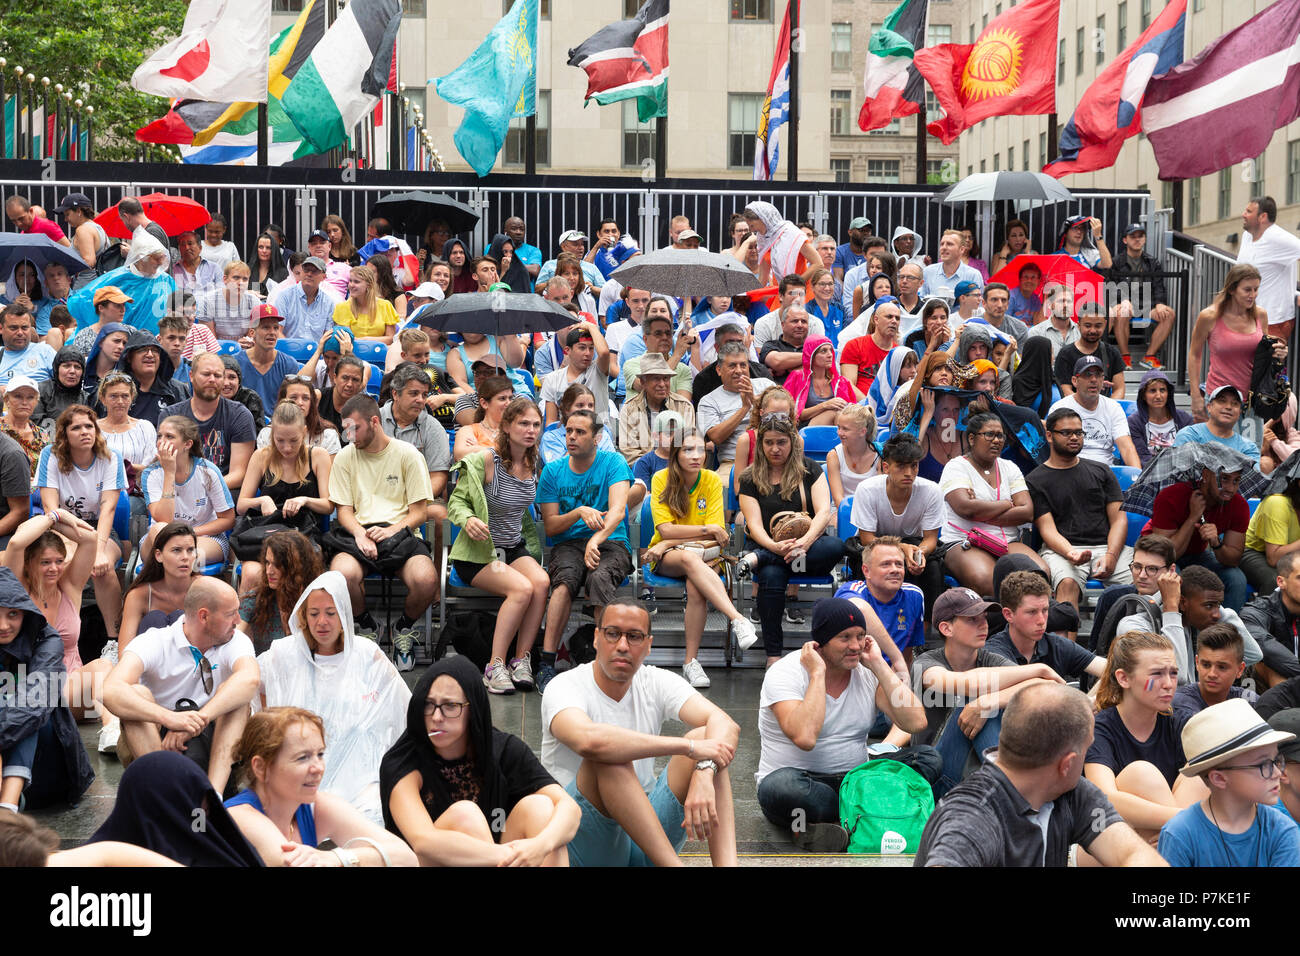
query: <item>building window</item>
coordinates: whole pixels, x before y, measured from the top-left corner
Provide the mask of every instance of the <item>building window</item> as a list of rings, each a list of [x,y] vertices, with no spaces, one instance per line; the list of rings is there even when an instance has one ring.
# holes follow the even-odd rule
[[[974,23],[971,23],[969,27],[969,43],[974,45],[976,38],[976,28]]]
[[[731,0],[730,7],[730,20],[735,21],[772,21],[772,5],[771,0]]]
[[[980,172],[985,174],[987,164],[985,159],[980,159]]]
[[[982,17],[981,31],[987,29],[989,18],[988,12],[985,12]]]
[[[1140,0],[1140,10],[1141,30],[1144,31],[1149,27],[1152,19],[1151,12],[1151,0]]]
[[[851,160],[847,158],[832,158],[830,161],[830,168],[832,176],[832,181],[836,183],[847,183],[851,182]]]
[[[995,17],[1001,15],[1002,11],[1002,3],[998,2],[995,7]]]
[[[402,0],[402,11],[404,16],[422,18],[426,16],[426,0]]]
[[[642,4],[643,0],[624,0],[624,19],[634,19],[638,11]]]
[[[1259,192],[1263,192],[1263,185],[1265,178],[1265,154],[1262,153],[1249,162],[1253,165],[1246,171],[1251,174],[1249,181],[1259,186]]]
[[[1029,171],[1030,165],[1030,141],[1027,139],[1023,141],[1022,152],[1022,167],[1023,171]]]
[[[1233,168],[1229,167],[1220,171],[1218,175],[1218,188],[1217,219],[1224,220],[1232,216],[1231,194],[1233,175]]]
[[[1076,76],[1082,74],[1084,66],[1085,38],[1085,29],[1081,27],[1076,30]]]
[[[536,101],[536,161],[538,167],[550,166],[549,136],[550,132],[550,102],[551,94],[549,90],[538,90]],[[526,132],[526,118],[513,117],[509,126],[503,152],[503,165],[508,166],[525,166]]]
[[[830,93],[830,131],[832,135],[849,135],[851,131],[850,113],[851,109],[851,90],[832,89]]]
[[[943,44],[948,44],[952,42],[952,26],[949,24],[930,24],[927,29],[926,47],[932,47]]]
[[[639,120],[636,99],[622,100],[622,127],[623,131],[622,166],[632,168],[643,167],[647,160],[653,162],[656,149],[656,124],[654,120],[643,124]]]
[[[944,112],[932,90],[927,87],[925,92],[926,100],[926,123],[939,120],[944,116]]]
[[[831,70],[842,72],[851,71],[852,67],[851,53],[852,39],[852,24],[845,22],[831,23]]]
[[[1204,0],[1193,0],[1192,9],[1193,12],[1200,12],[1204,10]]]
[[[878,160],[870,159],[868,163],[868,182],[896,184],[900,182],[900,160]]]
[[[1105,15],[1097,16],[1096,27],[1096,32],[1094,36],[1095,56],[1095,61],[1098,66],[1105,61],[1106,53],[1106,46],[1105,39],[1106,35],[1105,24]]]
[[[968,169],[967,174],[968,176],[973,175],[974,171],[974,169],[973,165],[968,165]]]
[[[1161,204],[1162,208],[1172,208],[1174,199],[1174,195],[1173,191],[1174,183],[1170,182],[1162,182],[1162,187]]]
[[[1288,143],[1288,160],[1287,203],[1292,204],[1300,202],[1300,140],[1293,140]]]
[[[1015,169],[1014,156],[1014,147],[1008,147],[1007,152],[1007,168],[1009,172]]]
[[[550,0],[540,0],[539,5],[539,18],[545,20],[550,20]],[[423,10],[425,4],[425,0],[403,0],[404,14],[408,3],[418,2],[421,9],[420,17],[424,15]],[[503,16],[508,13],[516,0],[503,0]],[[632,13],[635,14],[635,8]]]
[[[927,180],[927,184],[936,185],[944,183],[944,160],[927,160],[926,166]]]
[[[1000,171],[1000,163],[1001,157],[1000,153],[994,153],[993,158],[993,171],[996,172]]]
[[[752,168],[755,152],[757,128],[765,94],[732,93],[728,95],[729,116],[728,137],[728,165],[733,168]]]
[[[1124,2],[1119,3],[1117,10],[1117,52],[1126,49],[1127,45],[1127,0]]]
[[[1201,219],[1201,178],[1194,178],[1188,181],[1188,216],[1187,220],[1189,225],[1194,225],[1199,223]]]
[[[271,12],[274,14],[279,13],[298,13],[302,12],[304,4],[304,0],[272,0]]]
[[[896,136],[901,134],[901,122],[899,118],[893,118],[886,126],[871,130],[869,135],[881,135]]]
[[[1044,131],[1039,133],[1039,164],[1040,168],[1048,163],[1047,143],[1047,135]]]
[[[1057,80],[1057,86],[1063,85],[1065,76],[1066,62],[1066,40],[1063,38],[1059,40],[1058,47]]]

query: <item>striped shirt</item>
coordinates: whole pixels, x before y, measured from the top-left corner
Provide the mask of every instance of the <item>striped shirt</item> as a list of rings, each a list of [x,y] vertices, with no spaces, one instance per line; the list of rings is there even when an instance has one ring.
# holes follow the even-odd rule
[[[245,291],[237,304],[233,306],[227,301],[224,287],[199,294],[196,298],[195,321],[200,323],[213,322],[216,337],[220,339],[236,341],[249,332],[252,311],[259,303],[257,297]]]
[[[498,549],[516,547],[522,540],[522,519],[524,512],[535,502],[537,483],[536,475],[522,481],[511,473],[494,449],[493,453],[493,478],[485,487],[485,496],[489,514],[488,524],[493,543]]]

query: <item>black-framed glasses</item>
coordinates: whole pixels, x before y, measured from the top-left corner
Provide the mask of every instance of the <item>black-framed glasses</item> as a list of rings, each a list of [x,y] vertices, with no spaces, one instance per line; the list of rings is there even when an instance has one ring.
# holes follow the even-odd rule
[[[1136,575],[1158,575],[1167,569],[1170,565],[1146,565],[1133,562],[1130,565],[1132,573]]]
[[[616,645],[621,639],[626,638],[629,645],[634,647],[642,644],[650,637],[646,632],[638,630],[624,630],[613,626],[600,628],[600,632],[606,641],[612,645]]]
[[[983,432],[976,433],[977,437],[981,437],[990,442],[1004,442],[1006,437],[1004,432],[995,432],[981,431]]]
[[[1084,431],[1081,429],[1053,429],[1052,432],[1067,438],[1080,437],[1084,436]]]
[[[1256,764],[1242,765],[1223,765],[1210,769],[1225,770],[1257,770],[1263,779],[1271,779],[1284,771],[1286,764],[1286,758],[1279,755]]]
[[[458,702],[438,702],[431,700],[426,700],[424,707],[424,713],[426,717],[439,713],[446,719],[457,719],[468,704],[464,701]]]

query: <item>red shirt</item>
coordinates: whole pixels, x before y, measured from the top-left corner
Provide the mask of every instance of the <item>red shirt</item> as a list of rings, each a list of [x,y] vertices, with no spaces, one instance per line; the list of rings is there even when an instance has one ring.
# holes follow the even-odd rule
[[[67,239],[67,237],[61,228],[55,223],[48,219],[35,216],[31,227],[25,233],[30,234],[44,234],[53,241],[59,243]]]
[[[1181,482],[1166,487],[1155,497],[1152,517],[1143,533],[1160,528],[1176,531],[1186,520],[1190,512],[1190,498],[1197,487],[1189,482]],[[1221,535],[1234,531],[1244,534],[1247,530],[1250,519],[1249,505],[1244,497],[1237,493],[1232,499],[1217,506],[1212,503],[1204,512],[1204,522],[1215,525]],[[1204,539],[1194,530],[1184,555],[1192,557],[1202,554],[1206,547]]]
[[[850,341],[843,349],[840,359],[841,365],[855,365],[857,370],[856,388],[865,395],[869,390],[880,364],[888,354],[889,350],[880,348],[874,341],[871,335],[864,335]]]

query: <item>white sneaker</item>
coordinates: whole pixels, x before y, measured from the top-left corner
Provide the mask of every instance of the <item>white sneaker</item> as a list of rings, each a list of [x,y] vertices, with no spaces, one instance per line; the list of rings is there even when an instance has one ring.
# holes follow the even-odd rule
[[[515,687],[510,675],[510,671],[504,660],[495,657],[487,666],[483,680],[488,692],[495,694],[511,694],[515,693]]]
[[[703,668],[696,659],[692,659],[683,666],[683,676],[693,688],[702,689],[710,687],[711,683]]]
[[[101,659],[115,666],[119,661],[119,643],[117,639],[110,639],[105,644],[101,652]]]
[[[114,720],[110,723],[102,726],[98,733],[98,752],[104,754],[116,754],[118,742],[120,738],[121,726],[119,720]]]
[[[745,617],[739,617],[731,622],[735,640],[741,651],[747,650],[757,642],[758,634],[754,624]]]

